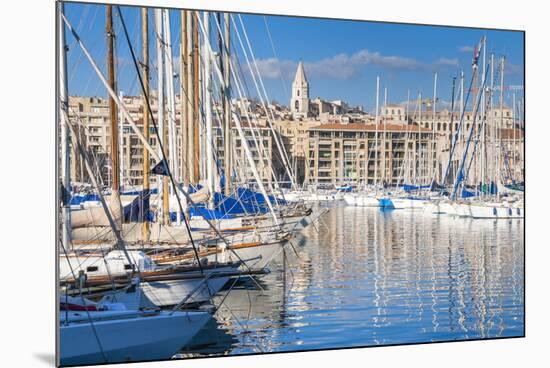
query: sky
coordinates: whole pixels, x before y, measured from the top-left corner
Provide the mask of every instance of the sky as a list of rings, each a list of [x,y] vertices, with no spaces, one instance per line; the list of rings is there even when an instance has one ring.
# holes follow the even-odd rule
[[[451,99],[453,77],[458,77],[464,69],[466,87],[471,79],[473,50],[483,36],[487,37],[487,64],[493,52],[496,60],[505,55],[505,103],[511,103],[513,89],[519,99],[524,81],[523,69],[524,37],[523,32],[450,27],[280,16],[246,15],[233,14],[233,19],[246,48],[246,40],[241,27],[241,19],[249,40],[269,98],[285,105],[289,104],[292,83],[298,62],[303,60],[310,89],[310,98],[318,97],[328,100],[343,100],[354,106],[361,105],[368,111],[374,110],[376,95],[376,77],[380,76],[380,104],[384,103],[384,90],[387,90],[387,103],[403,103],[409,94],[415,100],[420,92],[425,99],[433,96],[434,74],[437,73],[437,94],[442,106]],[[66,3],[65,14],[104,73],[106,62],[105,9],[103,5]],[[70,33],[67,31],[69,90],[70,95],[105,96],[106,92]],[[118,88],[126,94],[139,94],[139,86],[119,17],[114,9],[118,79]],[[121,7],[122,14],[130,35],[131,42],[137,55],[141,55],[141,23],[138,7]],[[246,66],[239,40],[233,29],[232,46],[240,61],[250,94],[254,96],[254,87]],[[172,40],[175,56],[179,55],[180,29],[180,11],[170,11]],[[149,19],[151,63],[156,64],[153,32],[154,28],[154,16],[150,11]],[[157,82],[153,74],[152,86]]]

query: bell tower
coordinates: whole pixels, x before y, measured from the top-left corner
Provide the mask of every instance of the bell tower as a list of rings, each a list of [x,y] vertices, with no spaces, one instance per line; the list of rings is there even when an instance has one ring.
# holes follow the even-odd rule
[[[304,68],[301,60],[298,65],[297,71],[292,86],[292,97],[290,103],[290,109],[294,118],[304,118],[308,116],[309,110],[309,85],[305,75]]]

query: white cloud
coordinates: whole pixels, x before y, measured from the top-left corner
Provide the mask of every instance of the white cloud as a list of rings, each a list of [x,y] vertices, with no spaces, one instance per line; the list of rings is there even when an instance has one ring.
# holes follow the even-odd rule
[[[460,52],[469,53],[473,53],[474,49],[474,47],[472,46],[463,46],[459,47],[459,49]]]
[[[366,49],[364,49],[350,55],[342,53],[329,57],[314,61],[308,61],[304,62],[305,66],[306,75],[318,78],[343,79],[349,79],[359,75],[363,67],[369,65],[376,66],[393,72],[414,71],[434,71],[442,68],[455,67],[459,66],[458,59],[441,58],[431,63],[425,63],[413,58],[389,55],[383,55],[378,52],[372,52]],[[281,78],[286,79],[293,79],[297,66],[297,62],[290,60],[282,60],[275,58],[269,58],[267,59],[257,59],[258,68],[263,77],[275,79]]]

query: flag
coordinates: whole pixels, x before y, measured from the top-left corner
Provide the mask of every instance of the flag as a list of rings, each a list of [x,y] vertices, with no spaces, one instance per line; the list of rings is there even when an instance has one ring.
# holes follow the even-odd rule
[[[169,175],[168,166],[166,159],[164,159],[160,161],[152,168],[151,172],[152,174],[168,176]]]

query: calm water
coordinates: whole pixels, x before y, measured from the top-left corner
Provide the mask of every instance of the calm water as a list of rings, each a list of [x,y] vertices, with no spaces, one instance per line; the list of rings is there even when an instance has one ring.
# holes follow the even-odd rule
[[[185,349],[184,356],[234,354],[359,346],[513,336],[524,335],[523,220],[472,220],[397,210],[384,212],[378,209],[339,206],[332,209],[315,228],[310,225],[294,243],[298,257],[290,247],[286,247],[286,261],[282,255],[271,267],[272,273],[260,279],[261,288],[252,282],[241,282],[230,292],[213,320],[194,340],[195,344]]]

